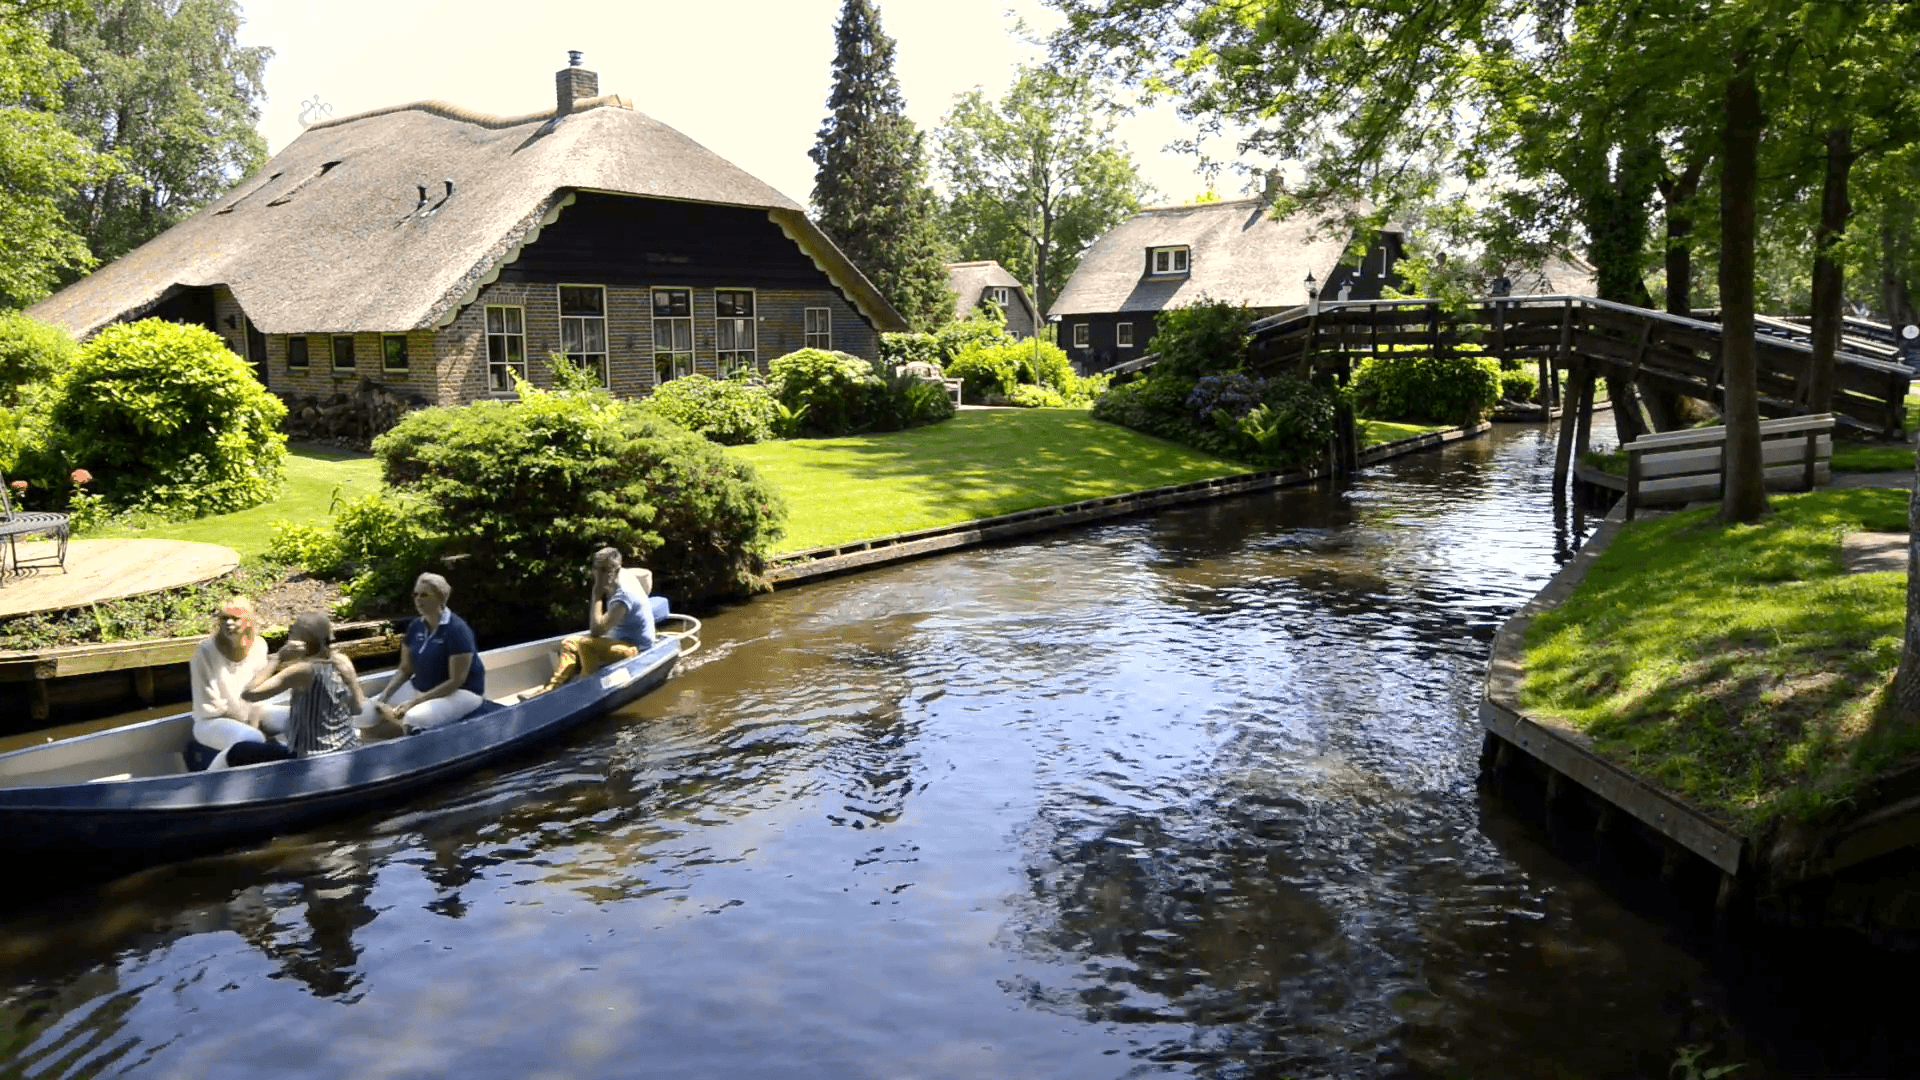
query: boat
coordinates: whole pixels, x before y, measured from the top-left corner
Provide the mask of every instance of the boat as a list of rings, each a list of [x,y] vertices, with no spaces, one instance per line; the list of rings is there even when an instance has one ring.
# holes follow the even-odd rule
[[[625,705],[663,683],[681,657],[699,649],[699,620],[670,612],[664,598],[652,597],[659,637],[648,651],[521,702],[520,693],[544,685],[555,668],[563,635],[481,652],[487,675],[487,699],[472,715],[444,726],[331,754],[210,771],[192,771],[187,764],[192,718],[191,711],[0,754],[0,851],[54,853],[88,852],[144,855],[211,848],[287,830],[393,800],[483,767]],[[359,681],[369,695],[384,689],[393,671],[364,674]]]

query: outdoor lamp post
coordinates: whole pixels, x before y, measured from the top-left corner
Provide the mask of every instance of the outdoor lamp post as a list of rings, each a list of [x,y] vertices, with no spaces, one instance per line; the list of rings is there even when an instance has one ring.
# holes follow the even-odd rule
[[[1317,282],[1315,276],[1309,271],[1304,281],[1307,297],[1307,307],[1309,316],[1318,314],[1318,299]]]

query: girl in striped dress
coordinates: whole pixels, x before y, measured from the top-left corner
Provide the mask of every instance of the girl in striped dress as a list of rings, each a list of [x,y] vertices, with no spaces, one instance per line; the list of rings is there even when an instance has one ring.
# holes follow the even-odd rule
[[[356,727],[370,724],[372,712],[349,659],[331,650],[331,624],[324,615],[311,613],[298,616],[292,624],[286,645],[280,650],[275,667],[266,673],[243,695],[249,700],[265,700],[286,687],[292,690],[285,740],[286,748],[297,758],[349,749],[357,744]]]

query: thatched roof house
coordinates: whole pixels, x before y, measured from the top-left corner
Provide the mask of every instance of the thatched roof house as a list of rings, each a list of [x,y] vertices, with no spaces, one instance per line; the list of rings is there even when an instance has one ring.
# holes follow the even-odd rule
[[[1311,274],[1323,298],[1373,299],[1390,280],[1401,251],[1398,229],[1383,230],[1359,261],[1347,256],[1356,234],[1335,215],[1308,212],[1275,219],[1269,197],[1145,209],[1113,229],[1090,247],[1048,314],[1061,322],[1061,342],[1082,369],[1096,371],[1146,354],[1159,312],[1205,300],[1228,301],[1267,315],[1306,303],[1306,278]]]
[[[947,263],[945,267],[955,302],[954,319],[963,320],[992,304],[1004,313],[1008,331],[1014,338],[1023,339],[1032,337],[1040,320],[1032,299],[1018,280],[996,260]]]
[[[330,380],[370,377],[430,400],[450,402],[511,390],[510,374],[545,381],[545,357],[559,352],[599,370],[617,391],[643,394],[664,377],[753,365],[811,343],[877,356],[877,333],[907,328],[903,319],[792,200],[619,97],[598,95],[597,76],[574,63],[557,74],[554,108],[516,117],[492,117],[429,100],[314,124],[263,168],[209,208],[36,306],[31,313],[84,336],[116,321],[156,315],[209,324],[255,365],[276,392],[311,393],[337,389]]]

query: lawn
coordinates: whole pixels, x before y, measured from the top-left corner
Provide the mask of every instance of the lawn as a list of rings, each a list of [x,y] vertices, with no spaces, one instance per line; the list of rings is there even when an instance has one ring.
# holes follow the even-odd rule
[[[274,524],[281,522],[326,523],[336,494],[342,501],[377,492],[380,488],[377,461],[367,456],[306,449],[290,450],[285,466],[285,483],[278,499],[243,511],[182,522],[152,526],[116,525],[93,535],[102,538],[133,537],[195,541],[218,544],[234,549],[244,558],[264,554]]]
[[[1436,432],[1451,430],[1450,425],[1426,425],[1407,423],[1400,423],[1360,418],[1357,423],[1360,448],[1367,448]]]
[[[787,499],[791,514],[779,551],[791,552],[952,524],[1029,509],[1249,472],[1251,468],[1090,418],[1085,410],[1024,409],[962,412],[951,421],[899,433],[773,442],[730,448],[728,452],[752,464]]]
[[[1624,528],[1565,604],[1535,620],[1528,635],[1522,705],[1530,712],[1560,718],[1594,738],[1597,752],[1666,786],[1724,821],[1751,833],[1776,815],[1803,820],[1845,801],[1867,778],[1920,751],[1920,729],[1889,720],[1883,693],[1899,660],[1905,616],[1904,573],[1846,574],[1841,559],[1841,539],[1852,530],[1905,532],[1908,496],[1905,491],[1857,490],[1773,497],[1773,514],[1756,526],[1726,526],[1709,507],[1638,522]]]

